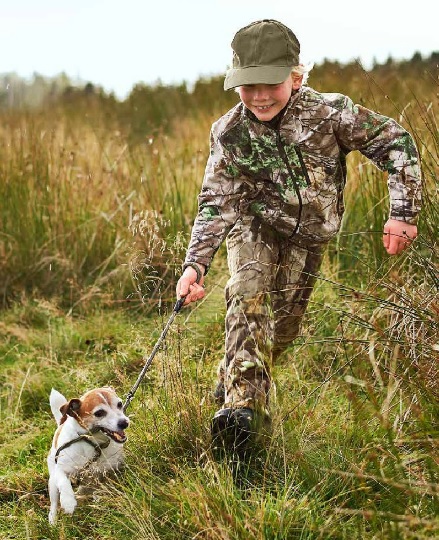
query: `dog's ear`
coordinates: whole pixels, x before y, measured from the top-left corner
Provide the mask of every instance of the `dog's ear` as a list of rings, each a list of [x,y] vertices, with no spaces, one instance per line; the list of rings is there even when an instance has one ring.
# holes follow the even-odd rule
[[[63,415],[60,423],[62,424],[66,420],[68,415],[69,416],[76,417],[81,405],[81,400],[77,398],[74,398],[60,407],[60,411]]]

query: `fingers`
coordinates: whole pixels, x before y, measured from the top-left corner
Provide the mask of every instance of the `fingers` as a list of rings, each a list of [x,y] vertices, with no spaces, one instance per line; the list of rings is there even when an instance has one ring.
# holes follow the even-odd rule
[[[389,251],[390,243],[390,232],[389,227],[385,226],[384,228],[383,237],[383,244],[386,251]]]
[[[188,294],[187,295],[185,301],[183,305],[188,305],[189,303],[198,301],[205,297],[205,291],[204,287],[196,283],[195,283],[191,285],[190,285]]]
[[[177,298],[181,298],[186,297],[183,305],[187,305],[193,302],[200,300],[205,297],[205,291],[204,287],[196,283],[191,283],[187,282],[183,277],[179,282],[177,286]]]
[[[385,227],[383,237],[383,244],[388,254],[392,255],[396,255],[400,253],[409,247],[416,236],[416,234],[412,237],[408,235],[406,230],[402,230],[400,234],[393,233]]]
[[[389,255],[396,255],[400,253],[410,246],[410,245],[417,235],[417,228],[416,224],[412,224],[391,218],[385,223],[383,231],[383,245]]]
[[[399,253],[399,243],[398,238],[396,235],[389,232],[384,232],[383,241],[384,248],[385,248],[388,254],[393,255]]]
[[[205,296],[205,291],[203,286],[204,280],[204,275],[201,279],[200,283],[197,283],[197,274],[195,270],[189,267],[184,272],[182,276],[179,280],[177,284],[176,290],[177,298],[181,298],[185,297],[184,305],[188,305],[189,303],[197,301],[201,299]]]
[[[177,298],[180,298],[187,295],[189,293],[189,289],[191,284],[191,280],[184,276],[182,276],[179,280],[176,287],[176,292]]]

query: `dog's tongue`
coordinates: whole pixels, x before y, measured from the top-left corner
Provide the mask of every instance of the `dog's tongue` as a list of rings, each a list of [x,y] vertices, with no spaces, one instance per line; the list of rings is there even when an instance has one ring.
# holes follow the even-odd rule
[[[126,440],[126,435],[124,431],[123,430],[121,431],[114,431],[113,434],[114,436],[117,441],[122,442]]]
[[[124,443],[127,439],[126,435],[124,430],[112,431],[109,430],[105,428],[101,428],[101,430],[114,440],[116,442],[120,443]]]

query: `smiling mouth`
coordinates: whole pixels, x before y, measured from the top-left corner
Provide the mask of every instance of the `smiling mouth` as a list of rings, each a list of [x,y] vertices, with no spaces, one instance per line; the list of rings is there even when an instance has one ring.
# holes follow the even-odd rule
[[[100,429],[106,434],[113,440],[116,442],[121,444],[126,442],[127,438],[126,434],[123,430],[117,431],[112,431],[101,427]]]
[[[260,111],[264,111],[267,110],[272,107],[272,104],[264,106],[259,106],[255,105],[256,109]]]

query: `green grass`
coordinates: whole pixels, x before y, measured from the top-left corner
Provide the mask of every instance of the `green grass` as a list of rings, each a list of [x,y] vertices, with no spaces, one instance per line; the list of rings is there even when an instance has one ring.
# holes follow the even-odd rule
[[[344,90],[336,76],[337,88],[397,119],[413,132],[420,150],[424,179],[424,206],[419,225],[420,235],[408,253],[389,259],[381,246],[381,230],[387,214],[385,177],[357,156],[349,157],[349,181],[345,191],[347,209],[339,238],[330,244],[301,335],[273,371],[275,383],[271,399],[274,432],[248,460],[218,459],[211,451],[209,425],[216,407],[210,396],[223,349],[225,260],[221,249],[208,276],[206,301],[179,314],[128,411],[132,420],[126,449],[126,468],[117,479],[103,484],[95,499],[82,503],[72,518],[62,515],[56,528],[49,528],[46,460],[55,426],[48,403],[52,386],[71,398],[99,385],[113,385],[123,399],[135,381],[168,318],[174,302],[174,289],[187,242],[208,147],[208,130],[213,114],[206,109],[216,100],[214,86],[199,87],[206,107],[146,136],[147,125],[136,123],[131,134],[105,116],[96,101],[93,111],[84,101],[77,116],[74,109],[6,115],[0,129],[0,198],[7,201],[0,214],[0,421],[0,539],[224,539],[367,539],[431,539],[439,537],[438,318],[437,177],[439,149],[433,86],[417,72],[419,93],[415,96],[402,84],[404,106],[382,95],[378,85],[400,88],[387,71],[374,73],[378,80],[361,80],[357,69]],[[128,105],[142,105],[140,88]]]
[[[127,310],[99,310],[81,318],[67,317],[47,301],[28,301],[2,314],[0,329],[3,335],[1,353],[7,360],[2,369],[1,419],[8,427],[1,439],[0,538],[61,538],[104,539],[117,538],[205,539],[435,538],[439,531],[438,513],[437,402],[428,382],[432,367],[422,364],[433,350],[421,352],[418,343],[408,344],[387,321],[403,309],[400,299],[394,298],[391,305],[379,305],[376,297],[363,301],[356,296],[340,298],[341,287],[322,279],[317,286],[308,317],[313,323],[274,372],[276,386],[272,399],[273,435],[251,458],[240,463],[230,457],[217,461],[210,448],[209,423],[215,407],[210,398],[216,366],[222,351],[223,315],[221,286],[226,278],[221,264],[215,265],[212,282],[218,283],[203,304],[178,316],[129,410],[132,422],[126,447],[127,468],[118,479],[103,485],[96,500],[82,504],[72,518],[61,515],[59,524],[51,530],[47,524],[48,498],[45,460],[55,425],[49,412],[48,397],[52,385],[71,398],[96,385],[111,384],[124,396],[134,382],[142,366],[142,355],[149,353],[170,313],[165,310],[145,319]],[[425,350],[436,338],[427,332],[422,346]],[[411,325],[423,322],[404,313]],[[331,274],[329,256],[325,262],[325,274]],[[416,347],[416,366],[411,358],[411,347]],[[363,296],[375,294],[374,284]],[[328,311],[340,316],[326,317]]]

